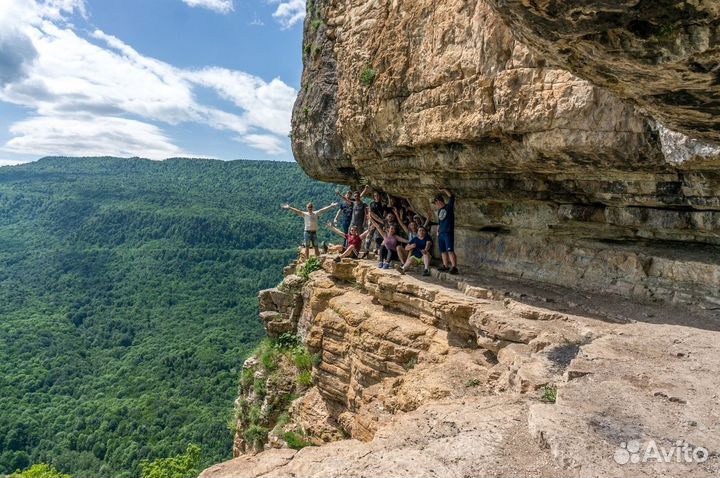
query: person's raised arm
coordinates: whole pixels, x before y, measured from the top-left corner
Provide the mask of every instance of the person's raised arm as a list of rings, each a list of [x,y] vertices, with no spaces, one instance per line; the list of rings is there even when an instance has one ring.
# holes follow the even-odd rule
[[[316,211],[316,213],[318,216],[323,214],[329,211],[338,205],[339,204],[334,202],[329,205]]]
[[[344,233],[340,230],[334,226],[333,226],[331,222],[327,222],[326,226],[332,231],[339,235],[343,237],[345,237],[345,233]]]
[[[453,192],[447,189],[442,189],[441,192],[442,192],[449,197],[448,202],[450,204],[454,204],[455,198],[455,196]]]
[[[387,236],[387,232],[383,231],[381,224],[371,215],[370,220],[371,218],[372,225],[381,235],[384,238],[388,237]]]
[[[361,198],[365,196],[366,196],[370,189],[369,185],[365,185],[364,189],[360,192],[360,196]]]
[[[399,224],[405,232],[406,234],[410,234],[409,233],[408,225],[407,225],[399,218],[398,217],[398,222]],[[397,218],[397,214],[396,212],[396,216]]]
[[[351,202],[353,201],[349,200],[338,191],[336,189],[335,193],[337,196],[347,204],[350,205],[353,203]]]
[[[303,215],[303,211],[300,210],[289,205],[289,204],[285,204],[280,207],[282,208],[290,211],[297,215],[301,216]]]
[[[342,211],[341,209],[338,209],[334,218],[333,221],[334,224],[337,224],[339,217]]]

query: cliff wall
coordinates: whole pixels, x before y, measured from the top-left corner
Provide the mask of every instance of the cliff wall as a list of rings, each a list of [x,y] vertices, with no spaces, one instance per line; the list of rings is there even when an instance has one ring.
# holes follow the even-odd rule
[[[718,306],[720,221],[720,153],[714,109],[720,87],[717,83],[717,9],[712,2],[694,2],[693,14],[661,13],[679,2],[634,2],[584,2],[582,7],[570,8],[571,2],[499,2],[482,0],[414,1],[317,0],[309,3],[305,27],[303,84],[293,115],[293,147],[297,160],[313,178],[355,185],[363,183],[408,199],[417,208],[431,214],[430,200],[441,186],[457,192],[457,248],[464,270],[486,268],[562,285],[608,291],[645,300],[675,301],[710,307]],[[669,24],[665,40],[629,36],[640,21],[659,26],[663,18]],[[681,105],[668,91],[687,92]]]
[[[291,377],[298,362],[260,371],[258,363],[269,364],[265,352],[247,362],[242,376],[252,375],[255,385],[244,385],[239,412],[237,458],[204,470],[202,477],[261,476],[616,476],[646,474],[656,476],[712,476],[720,472],[717,391],[720,386],[720,357],[715,353],[719,327],[711,311],[689,311],[666,305],[643,305],[601,294],[579,293],[571,289],[490,275],[472,279],[440,275],[418,278],[376,268],[368,262],[334,262],[327,257],[321,270],[311,273],[307,281],[289,274],[278,288],[261,293],[261,317],[278,350],[288,342],[288,332],[299,337],[314,356],[311,382],[294,388]],[[703,461],[649,461],[640,465],[623,462],[623,445],[633,440],[671,449],[680,441],[692,453],[699,446],[708,453]],[[272,431],[261,438],[248,424],[251,409]],[[293,394],[289,404],[280,404],[288,394]],[[248,449],[246,439],[257,441]]]

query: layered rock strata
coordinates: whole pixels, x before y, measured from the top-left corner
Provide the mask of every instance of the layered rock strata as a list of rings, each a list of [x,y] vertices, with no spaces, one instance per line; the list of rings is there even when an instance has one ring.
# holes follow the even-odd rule
[[[323,270],[312,273],[300,292],[302,310],[294,330],[320,359],[314,364],[312,386],[291,404],[288,424],[316,445],[294,450],[280,440],[269,441],[261,453],[242,453],[236,459],[206,469],[201,476],[473,476],[496,475],[568,476],[609,475],[705,476],[720,473],[720,445],[718,400],[720,360],[715,352],[719,329],[711,313],[704,311],[689,312],[669,306],[642,306],[626,300],[497,275],[453,277],[440,274],[428,280],[377,269],[368,263],[326,261]],[[706,460],[626,462],[623,453],[629,442],[671,450],[680,441],[686,450],[707,452]],[[285,280],[297,284],[296,275]]]
[[[698,15],[685,19],[671,15],[670,46],[607,29],[613,19],[626,27],[634,20],[656,25],[654,2],[586,2],[571,9],[568,1],[533,2],[476,0],[371,2],[356,0],[319,0],[309,3],[305,27],[303,84],[293,115],[293,149],[298,162],[314,178],[354,185],[364,183],[410,200],[417,209],[431,215],[430,200],[442,186],[457,193],[457,250],[465,269],[483,267],[538,280],[592,290],[599,289],[644,300],[675,301],[710,308],[718,306],[720,282],[718,251],[720,240],[720,150],[712,143],[718,139],[712,108],[718,91],[712,80],[716,75],[717,13],[711,2],[661,2],[658,13],[682,3]],[[688,101],[681,104],[667,96],[684,78],[688,83]],[[616,83],[601,81],[617,57]],[[587,68],[573,67],[574,61],[561,61],[563,54],[582,62]],[[646,50],[676,63],[657,62]],[[599,17],[587,35],[580,34]]]

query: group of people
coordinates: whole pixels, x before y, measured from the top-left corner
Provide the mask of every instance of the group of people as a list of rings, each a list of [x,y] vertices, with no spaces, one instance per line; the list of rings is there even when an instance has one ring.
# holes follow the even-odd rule
[[[436,238],[442,261],[438,270],[458,274],[457,261],[454,249],[454,217],[455,195],[445,188],[433,199],[438,221],[432,222],[414,210],[409,201],[376,191],[372,193],[372,201],[368,204],[362,199],[370,192],[367,186],[361,191],[349,191],[344,194],[336,193],[340,200],[316,211],[312,203],[308,203],[305,211],[293,207],[288,204],[281,206],[304,219],[304,239],[305,257],[309,257],[310,245],[314,248],[315,254],[319,255],[317,236],[319,216],[339,207],[333,221],[327,223],[327,227],[344,238],[343,251],[335,260],[339,262],[343,258],[365,258],[373,252],[379,260],[378,268],[389,269],[395,260],[399,263],[397,268],[402,275],[411,267],[423,265],[423,275],[429,275],[433,244],[430,233],[432,227],[436,225]]]

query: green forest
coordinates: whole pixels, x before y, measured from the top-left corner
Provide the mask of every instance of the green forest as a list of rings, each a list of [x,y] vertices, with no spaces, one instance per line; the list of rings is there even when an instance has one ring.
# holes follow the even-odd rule
[[[256,292],[279,282],[282,268],[295,257],[302,235],[302,220],[278,208],[285,201],[302,208],[310,198],[320,207],[332,202],[334,186],[309,179],[296,164],[255,161],[173,160],[159,161],[109,158],[45,158],[31,164],[0,168],[0,476],[43,462],[76,477],[140,477],[140,462],[182,454],[190,444],[200,445],[202,467],[230,458],[232,437],[228,428],[242,363],[264,334],[257,316]]]

